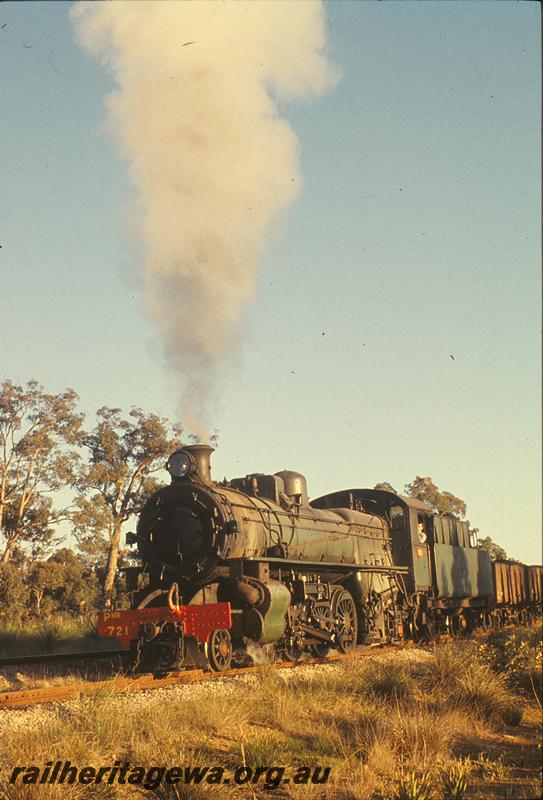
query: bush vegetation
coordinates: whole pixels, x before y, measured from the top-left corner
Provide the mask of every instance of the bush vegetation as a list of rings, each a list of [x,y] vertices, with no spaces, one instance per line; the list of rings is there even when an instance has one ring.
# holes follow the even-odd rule
[[[34,618],[23,621],[15,621],[0,617],[0,658],[5,657],[24,655],[75,652],[118,648],[118,643],[113,640],[101,639],[97,632],[94,616],[73,617],[71,614],[59,613],[46,619]]]
[[[119,786],[92,786],[92,796],[99,799],[126,798],[243,800],[271,796],[299,800],[461,800],[465,798],[530,798],[539,797],[537,736],[539,711],[535,696],[518,683],[515,656],[505,663],[489,657],[489,648],[463,641],[436,647],[435,651],[404,651],[391,655],[355,656],[330,665],[281,671],[268,664],[249,679],[227,678],[215,684],[123,698],[106,691],[48,711],[26,711],[28,724],[20,725],[21,715],[0,714],[0,736],[5,744],[0,759],[0,776],[6,776],[12,764],[42,764],[57,757],[78,764],[112,764],[116,759],[137,764],[193,765],[218,764],[228,770],[244,764],[255,766],[331,766],[330,782],[317,786],[284,785],[264,792],[260,783],[242,788],[231,785],[160,786],[150,790]],[[71,800],[90,796],[85,786],[38,787],[4,786],[6,800],[55,797]],[[542,634],[532,629],[515,636],[505,650],[526,653],[527,663],[537,663]]]

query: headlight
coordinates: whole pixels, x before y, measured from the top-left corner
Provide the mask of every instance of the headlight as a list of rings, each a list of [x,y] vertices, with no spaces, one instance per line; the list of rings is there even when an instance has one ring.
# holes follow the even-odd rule
[[[167,464],[167,468],[172,478],[184,478],[188,476],[192,470],[193,466],[193,461],[189,454],[186,451],[180,450],[173,453],[169,458]]]

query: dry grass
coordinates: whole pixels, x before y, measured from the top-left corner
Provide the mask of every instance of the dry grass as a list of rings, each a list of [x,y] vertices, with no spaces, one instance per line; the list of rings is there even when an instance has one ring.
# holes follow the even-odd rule
[[[424,685],[440,704],[444,704],[448,707],[468,708],[480,719],[487,722],[496,722],[514,725],[519,724],[522,717],[522,701],[509,687],[504,674],[495,672],[488,666],[477,658],[477,650],[460,642],[437,648],[432,662],[421,676]]]
[[[3,798],[14,800],[39,797],[72,800],[91,796],[101,799],[150,797],[159,800],[192,800],[275,797],[297,800],[421,800],[434,794],[436,800],[455,800],[487,796],[501,799],[501,794],[483,794],[489,787],[497,792],[503,788],[512,797],[531,797],[538,780],[536,731],[539,711],[534,697],[512,684],[504,673],[496,673],[479,653],[479,646],[460,642],[436,648],[434,654],[417,651],[361,659],[353,658],[329,666],[280,671],[267,664],[252,680],[221,682],[197,689],[184,687],[162,694],[119,698],[106,691],[51,710],[45,715],[27,711],[25,726],[0,715],[0,734],[3,744],[0,759],[0,780],[14,764],[44,764],[48,760],[70,760],[73,764],[111,765],[116,759],[142,765],[221,765],[230,776],[237,766],[286,766],[291,775],[298,765],[331,766],[330,782],[320,786],[285,784],[264,791],[262,785],[162,785],[146,790],[136,786],[61,786],[57,787],[5,786]]]
[[[118,643],[113,640],[99,638],[93,619],[84,619],[78,620],[68,615],[58,614],[48,620],[33,620],[22,623],[0,620],[0,658],[60,653],[79,653],[87,651],[106,651],[118,649]],[[28,665],[24,667],[14,666],[0,668],[0,691],[13,691],[42,688],[47,686],[62,685],[88,680],[100,680],[112,676],[112,666],[114,671],[120,671],[123,667],[121,657],[114,657],[110,659],[91,661],[86,660]]]
[[[60,613],[50,618],[41,620],[37,619],[18,622],[0,619],[0,658],[37,654],[76,652],[87,650],[102,650],[117,649],[119,645],[112,640],[99,638],[96,628],[94,618],[76,618],[70,615]]]

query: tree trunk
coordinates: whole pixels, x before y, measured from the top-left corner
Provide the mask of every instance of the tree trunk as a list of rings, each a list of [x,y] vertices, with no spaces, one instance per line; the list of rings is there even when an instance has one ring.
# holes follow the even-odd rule
[[[32,589],[32,593],[35,599],[35,608],[36,614],[39,618],[41,615],[41,601],[45,590]]]
[[[3,565],[7,564],[9,562],[14,545],[12,542],[8,542],[2,555],[0,558],[0,564]]]
[[[5,548],[0,559],[0,564],[4,565],[9,562],[12,554],[20,540],[22,532],[20,528],[15,528],[10,530],[9,538],[4,531],[4,536],[6,541]]]
[[[112,604],[112,596],[114,583],[116,575],[119,552],[119,547],[121,534],[122,520],[115,520],[114,526],[111,539],[103,585],[103,599],[105,608],[111,608]]]

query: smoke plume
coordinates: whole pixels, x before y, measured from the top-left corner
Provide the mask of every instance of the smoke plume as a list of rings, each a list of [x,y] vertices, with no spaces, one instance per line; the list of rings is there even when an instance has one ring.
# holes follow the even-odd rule
[[[111,70],[119,88],[107,97],[108,125],[114,132],[138,196],[145,263],[144,276],[148,312],[160,330],[168,366],[180,377],[186,419],[192,408],[195,429],[215,389],[219,367],[233,355],[239,340],[244,308],[254,294],[257,269],[274,218],[299,192],[301,182],[296,135],[278,113],[277,100],[290,100],[323,92],[333,84],[336,75],[324,56],[325,36],[324,10],[321,2],[188,2],[122,2],[78,3],[71,12],[79,42]]]

